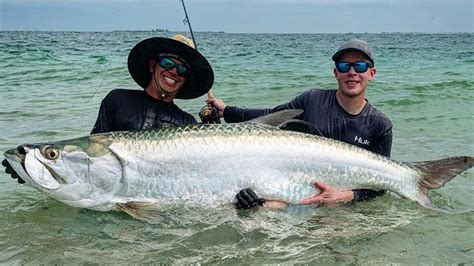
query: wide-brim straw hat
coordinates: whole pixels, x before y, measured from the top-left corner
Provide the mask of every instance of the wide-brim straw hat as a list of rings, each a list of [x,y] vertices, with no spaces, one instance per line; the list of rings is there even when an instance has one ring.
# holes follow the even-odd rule
[[[130,52],[128,59],[128,66],[129,72],[132,77],[139,86],[146,89],[151,81],[152,75],[149,69],[150,60],[156,60],[161,56],[173,56],[183,61],[188,65],[190,70],[185,82],[174,98],[181,99],[192,99],[203,95],[211,89],[214,81],[214,74],[211,66],[203,55],[189,45],[195,46],[191,40],[181,35],[177,35],[170,38],[154,37],[140,41]]]

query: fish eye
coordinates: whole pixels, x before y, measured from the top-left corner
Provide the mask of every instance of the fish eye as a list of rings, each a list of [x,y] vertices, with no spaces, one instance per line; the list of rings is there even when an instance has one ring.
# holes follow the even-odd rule
[[[43,152],[44,156],[48,159],[50,160],[54,160],[58,158],[59,156],[59,152],[56,148],[52,147],[46,147]]]

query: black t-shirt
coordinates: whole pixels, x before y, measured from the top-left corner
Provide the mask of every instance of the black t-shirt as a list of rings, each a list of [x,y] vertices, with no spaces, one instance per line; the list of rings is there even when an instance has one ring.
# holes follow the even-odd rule
[[[367,101],[367,103],[361,112],[357,115],[352,115],[348,113],[341,107],[336,98],[336,90],[331,90],[311,89],[301,94],[289,102],[278,106],[272,109],[245,109],[231,106],[227,106],[224,111],[224,120],[229,123],[245,121],[274,112],[289,109],[302,109],[304,112],[299,118],[312,124],[320,131],[323,136],[355,145],[386,157],[390,157],[392,140],[392,124],[389,118],[383,113]],[[383,193],[369,190],[354,190],[355,201],[372,198]]]
[[[191,114],[183,111],[173,103],[169,103],[158,100],[150,96],[143,90],[135,90],[115,89],[110,92],[102,101],[97,119],[93,128],[91,134],[115,131],[122,131],[143,130],[153,128],[163,128],[173,126],[178,126],[198,123]]]

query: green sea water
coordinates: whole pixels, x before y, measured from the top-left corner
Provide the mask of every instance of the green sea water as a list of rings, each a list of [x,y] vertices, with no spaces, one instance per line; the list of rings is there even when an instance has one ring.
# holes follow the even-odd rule
[[[426,210],[393,194],[389,194],[371,201],[337,208],[321,207],[293,208],[283,212],[261,211],[237,211],[231,208],[169,210],[162,223],[153,224],[137,221],[119,212],[99,212],[74,208],[62,204],[33,189],[18,184],[2,171],[0,175],[0,264],[101,264],[180,263],[253,264],[269,263],[420,264],[474,264],[474,169],[451,180],[445,187],[428,194],[439,211]],[[391,118],[394,126],[393,159],[404,161],[432,160],[448,156],[467,155],[474,156],[474,33],[446,34],[399,33],[373,34],[248,34],[196,33],[199,50],[210,60],[215,72],[214,95],[225,100],[228,104],[249,107],[271,107],[287,101],[310,87],[336,89],[331,56],[340,43],[354,37],[366,40],[372,45],[376,59],[377,75],[368,88],[367,99]],[[0,152],[26,142],[39,142],[66,139],[88,134],[95,120],[101,99],[113,88],[138,88],[127,72],[127,57],[130,50],[138,41],[157,34],[149,32],[0,32]],[[180,107],[196,116],[207,97],[177,102]]]

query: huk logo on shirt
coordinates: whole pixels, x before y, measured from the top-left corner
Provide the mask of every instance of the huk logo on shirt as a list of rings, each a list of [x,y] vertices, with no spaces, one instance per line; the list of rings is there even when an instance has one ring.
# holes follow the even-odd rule
[[[364,141],[361,137],[355,136],[354,141],[358,143],[364,145],[368,145],[366,146],[370,145],[370,141],[368,139],[364,139]]]

